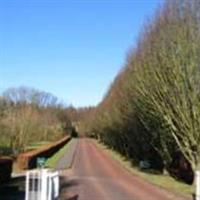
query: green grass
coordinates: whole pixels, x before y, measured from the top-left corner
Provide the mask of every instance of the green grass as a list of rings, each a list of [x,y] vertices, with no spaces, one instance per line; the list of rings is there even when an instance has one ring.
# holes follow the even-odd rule
[[[9,147],[5,145],[6,146],[1,145],[0,148],[0,155],[7,156],[9,156],[13,154],[12,150],[13,149]]]
[[[184,195],[191,196],[195,191],[195,186],[193,185],[191,186],[178,181],[174,179],[167,174],[158,174],[146,173],[140,170],[138,167],[134,166],[133,165],[132,163],[123,156],[117,152],[110,149],[103,144],[96,141],[95,140],[96,145],[105,150],[110,156],[116,160],[131,173],[140,177],[141,177],[151,183],[162,188],[167,189],[167,190],[180,195]]]
[[[55,167],[57,163],[60,159],[61,158],[62,158],[65,153],[70,149],[73,139],[71,139],[66,145],[65,144],[63,148],[62,148],[51,157],[48,159],[47,160],[45,165],[46,167],[55,168]]]
[[[49,141],[39,141],[41,142],[36,142],[32,144],[31,144],[28,146],[26,148],[27,151],[34,150],[42,147],[42,146],[52,143]]]

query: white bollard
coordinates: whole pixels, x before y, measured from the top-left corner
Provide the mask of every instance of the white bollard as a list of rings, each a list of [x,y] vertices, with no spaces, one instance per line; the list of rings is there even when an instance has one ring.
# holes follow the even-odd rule
[[[41,173],[41,177],[42,181],[41,186],[41,200],[46,200],[47,198],[47,192],[48,178],[48,174],[47,170],[43,169]]]
[[[195,200],[200,200],[200,171],[196,171],[196,196]]]
[[[42,188],[40,187],[42,187],[41,183],[42,185],[41,173],[42,175],[42,170],[39,170],[38,173],[37,186],[37,199],[41,200],[39,199],[41,199],[41,194]]]
[[[52,184],[54,188],[53,189],[53,196],[54,198],[58,198],[59,194],[59,173],[57,172],[55,172],[51,174],[51,184]]]
[[[59,197],[59,172],[56,171],[56,172],[49,169],[42,169],[38,170],[26,171],[26,189],[25,200],[51,200],[55,199]]]
[[[52,188],[53,190],[52,184],[52,180],[50,176],[48,178],[48,199],[46,200],[52,200]]]
[[[26,177],[26,189],[25,200],[29,200],[29,178],[30,174],[31,173],[27,172]]]

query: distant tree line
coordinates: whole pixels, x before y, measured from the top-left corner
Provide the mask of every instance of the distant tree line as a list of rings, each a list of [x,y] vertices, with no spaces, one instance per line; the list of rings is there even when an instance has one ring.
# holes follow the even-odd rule
[[[83,121],[86,127],[84,131],[90,135],[97,138],[112,148],[116,150],[137,164],[142,160],[147,160],[156,167],[161,168],[163,167],[169,171],[174,159],[179,154],[189,163],[188,167],[183,164],[183,168],[191,168],[194,170],[200,167],[200,7],[199,0],[166,0],[162,7],[158,9],[154,17],[146,23],[140,35],[136,47],[130,50],[126,63],[124,67],[111,85],[103,101],[94,109],[90,111]]]
[[[64,134],[70,133],[71,125],[71,121],[67,113],[67,108],[64,107],[54,95],[45,92],[30,88],[24,87],[18,88],[11,88],[5,91],[0,97],[0,155],[11,154],[16,154],[22,151],[25,151],[28,146],[36,142],[45,141],[54,141],[64,136]]]

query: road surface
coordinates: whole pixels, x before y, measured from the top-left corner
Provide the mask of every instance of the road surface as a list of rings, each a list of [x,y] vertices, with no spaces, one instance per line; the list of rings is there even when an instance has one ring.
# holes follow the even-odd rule
[[[95,145],[92,140],[83,138],[78,140],[77,147],[73,164],[71,169],[64,172],[62,179],[61,190],[61,200],[173,200],[171,199],[181,200],[181,198],[178,198],[164,190],[150,184],[138,177],[131,174],[126,170],[116,161],[111,158],[106,152]]]

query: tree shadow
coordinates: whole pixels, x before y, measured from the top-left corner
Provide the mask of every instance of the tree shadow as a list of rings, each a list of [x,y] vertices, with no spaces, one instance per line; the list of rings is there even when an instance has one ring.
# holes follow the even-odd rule
[[[75,195],[71,197],[61,198],[63,200],[78,200],[79,196],[80,195]]]
[[[75,180],[68,180],[64,182],[61,182],[60,186],[60,190],[67,188],[73,187],[78,185],[78,182]]]
[[[79,184],[78,180],[71,178],[69,179],[68,177],[64,176],[61,175],[59,178],[60,185],[60,189],[63,189],[79,185]]]
[[[16,177],[18,178],[13,178],[7,183],[2,184],[4,185],[0,185],[0,199],[3,200],[23,200],[25,197],[25,177]]]
[[[76,195],[75,196],[67,198],[67,200],[78,200],[78,197],[80,196]]]
[[[64,178],[66,177],[61,177],[60,180],[60,198],[58,199],[63,200],[78,200],[79,196],[78,194],[77,194],[70,196],[67,195],[68,191],[68,189],[72,188],[70,187],[74,187],[78,185],[79,185],[78,181],[73,179],[69,179],[71,180]]]

